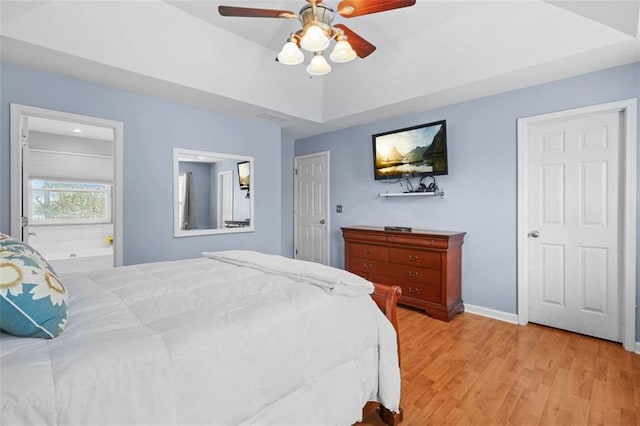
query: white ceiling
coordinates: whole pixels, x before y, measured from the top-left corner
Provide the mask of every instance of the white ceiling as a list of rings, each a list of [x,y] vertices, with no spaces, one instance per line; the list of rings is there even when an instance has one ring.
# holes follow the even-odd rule
[[[18,64],[77,77],[86,80],[257,119],[267,119],[282,127],[285,137],[299,138],[479,97],[640,60],[640,0],[566,1],[516,0],[496,1],[441,1],[419,0],[413,7],[346,19],[338,16],[334,23],[343,23],[378,47],[370,57],[345,64],[334,64],[330,75],[310,78],[302,65],[287,67],[273,60],[289,34],[299,28],[296,20],[222,17],[217,14],[218,5],[283,9],[298,12],[305,0],[243,1],[239,0],[41,1],[21,1],[1,0],[1,58]],[[339,1],[323,1],[334,9]]]
[[[40,117],[29,117],[28,126],[30,131],[34,131],[74,137],[79,137],[89,139],[113,141],[114,137],[112,128],[99,127],[85,124],[52,119]]]

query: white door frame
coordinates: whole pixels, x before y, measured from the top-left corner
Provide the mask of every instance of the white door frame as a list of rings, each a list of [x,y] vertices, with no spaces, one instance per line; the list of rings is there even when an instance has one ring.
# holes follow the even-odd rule
[[[517,143],[518,161],[518,203],[517,246],[518,250],[517,267],[518,323],[522,325],[528,324],[528,293],[529,289],[528,276],[528,208],[528,157],[527,152],[529,127],[543,122],[566,119],[587,114],[596,114],[608,112],[620,112],[623,116],[620,132],[624,139],[620,146],[624,154],[621,164],[625,173],[621,180],[625,186],[622,195],[624,201],[623,224],[623,266],[621,271],[622,293],[622,346],[629,351],[635,351],[636,320],[636,197],[637,159],[636,155],[637,133],[637,98],[624,100],[518,119],[518,139]]]
[[[298,240],[298,215],[296,210],[298,201],[298,178],[296,174],[299,160],[303,160],[308,158],[325,156],[327,167],[326,170],[325,215],[326,224],[324,234],[327,242],[326,247],[326,256],[328,266],[331,262],[330,253],[330,247],[331,243],[330,236],[330,229],[331,224],[330,219],[330,170],[330,151],[324,151],[315,153],[297,156],[294,157],[294,236],[294,259],[295,257],[296,243]]]
[[[113,244],[114,254],[114,266],[123,266],[123,123],[121,122],[94,117],[17,104],[10,104],[10,127],[11,173],[11,206],[10,210],[11,226],[11,236],[21,239],[22,191],[22,176],[21,169],[22,155],[20,130],[23,117],[36,117],[67,121],[113,129],[114,135],[114,148],[113,157],[114,171],[113,194],[113,206],[114,240]]]
[[[216,226],[220,229],[225,228],[224,219],[224,194],[225,196],[224,180],[225,178],[230,180],[232,186],[231,193],[231,207],[233,212],[234,197],[233,199],[233,171],[225,171],[223,172],[218,172],[217,177],[217,198],[216,202],[217,208],[217,221]],[[233,216],[230,220],[234,220]]]

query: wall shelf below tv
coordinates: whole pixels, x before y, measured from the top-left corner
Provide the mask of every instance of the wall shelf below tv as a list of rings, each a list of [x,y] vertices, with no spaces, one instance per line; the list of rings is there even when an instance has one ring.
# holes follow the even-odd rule
[[[391,193],[386,192],[384,193],[379,193],[378,196],[386,198],[391,197],[404,197],[427,196],[439,196],[443,199],[445,194],[443,190],[437,190],[439,191],[421,192],[413,192]]]

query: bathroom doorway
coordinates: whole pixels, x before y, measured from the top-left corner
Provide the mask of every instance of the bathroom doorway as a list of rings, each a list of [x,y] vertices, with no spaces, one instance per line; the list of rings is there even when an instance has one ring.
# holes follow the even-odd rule
[[[11,232],[13,236],[31,245],[47,259],[58,273],[79,272],[122,265],[122,123],[98,118],[20,105],[12,104],[11,109]]]

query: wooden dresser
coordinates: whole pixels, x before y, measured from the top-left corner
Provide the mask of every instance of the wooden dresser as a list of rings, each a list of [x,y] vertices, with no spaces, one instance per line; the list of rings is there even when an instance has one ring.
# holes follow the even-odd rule
[[[345,244],[345,269],[375,283],[400,286],[402,290],[398,303],[423,309],[434,318],[450,321],[455,314],[463,311],[464,307],[461,295],[461,249],[465,232],[432,231],[428,230],[396,231],[386,231],[381,227],[342,227]]]

